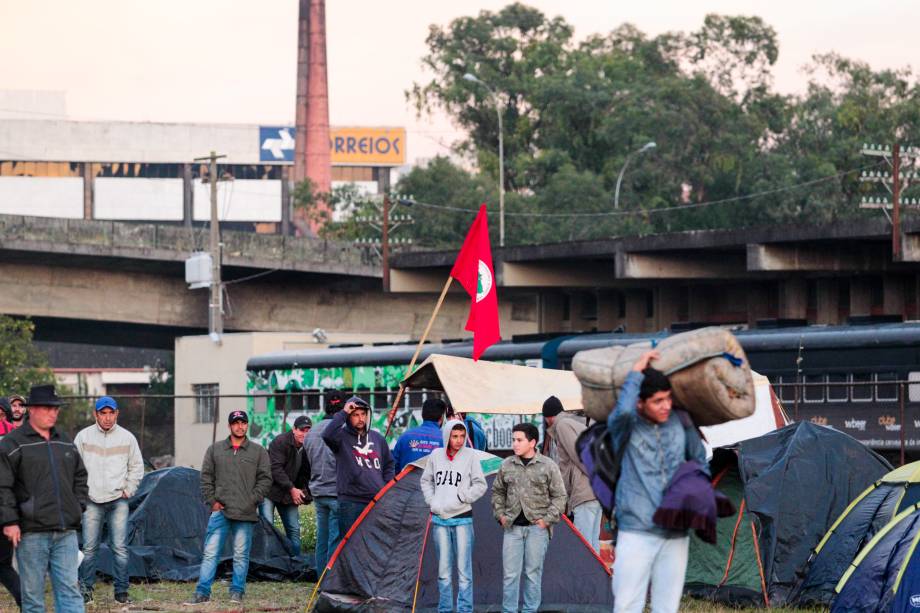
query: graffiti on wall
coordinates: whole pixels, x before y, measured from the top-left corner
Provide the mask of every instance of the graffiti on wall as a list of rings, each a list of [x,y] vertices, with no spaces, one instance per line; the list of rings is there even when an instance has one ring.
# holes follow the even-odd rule
[[[276,435],[282,432],[282,422],[285,416],[283,402],[291,402],[285,393],[318,392],[313,398],[304,402],[303,408],[287,411],[287,430],[298,415],[307,415],[315,423],[323,418],[321,391],[332,389],[352,390],[366,400],[372,408],[371,427],[382,433],[386,431],[387,413],[408,367],[402,365],[354,366],[307,369],[281,369],[264,372],[248,371],[247,393],[251,395],[268,394],[272,396],[248,398],[251,438],[266,447]],[[522,421],[528,421],[540,426],[541,419],[537,416],[497,415],[480,414],[475,416],[485,431],[490,449],[511,449],[511,428]],[[415,390],[403,397],[388,438],[391,445],[406,430],[421,424],[420,407],[428,395],[440,393]]]

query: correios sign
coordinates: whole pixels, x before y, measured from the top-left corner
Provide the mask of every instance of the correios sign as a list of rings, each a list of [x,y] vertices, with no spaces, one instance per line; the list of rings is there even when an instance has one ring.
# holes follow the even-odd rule
[[[332,127],[330,133],[331,161],[333,165],[377,166],[396,166],[404,164],[406,157],[405,152],[406,132],[403,128]]]
[[[330,144],[331,164],[337,166],[397,166],[405,163],[406,132],[404,128],[371,127],[331,127],[330,132]],[[292,162],[294,158],[295,142],[295,128],[288,126],[260,126],[259,149],[260,161],[269,162]]]

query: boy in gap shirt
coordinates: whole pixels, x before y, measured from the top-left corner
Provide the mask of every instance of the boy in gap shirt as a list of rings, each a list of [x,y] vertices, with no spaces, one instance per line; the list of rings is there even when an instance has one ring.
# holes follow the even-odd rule
[[[442,428],[444,447],[434,450],[428,457],[421,479],[421,489],[432,514],[432,533],[438,554],[439,613],[451,613],[454,609],[452,581],[453,566],[456,558],[458,574],[458,593],[456,608],[457,613],[473,613],[472,556],[474,534],[473,529],[472,504],[486,492],[487,486],[477,452],[466,446],[467,428],[461,420],[449,420]]]

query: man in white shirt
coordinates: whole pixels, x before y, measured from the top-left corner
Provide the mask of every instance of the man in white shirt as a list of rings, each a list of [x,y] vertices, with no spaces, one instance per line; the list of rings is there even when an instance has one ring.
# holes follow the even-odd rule
[[[108,524],[114,561],[114,594],[116,602],[124,604],[130,602],[128,595],[129,579],[128,574],[127,525],[129,513],[128,499],[135,493],[144,473],[143,459],[136,439],[133,434],[117,425],[118,407],[113,398],[105,396],[98,399],[95,405],[96,423],[81,430],[73,441],[88,472],[89,501],[82,517],[83,547],[84,559],[80,567],[80,588],[86,603],[92,602],[96,576],[96,558],[104,525]]]

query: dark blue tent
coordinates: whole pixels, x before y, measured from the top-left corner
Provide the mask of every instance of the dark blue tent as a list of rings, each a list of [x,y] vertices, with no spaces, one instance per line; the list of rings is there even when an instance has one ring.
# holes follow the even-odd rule
[[[132,578],[187,581],[197,579],[210,511],[201,499],[200,488],[200,471],[184,467],[171,467],[147,473],[142,481],[136,494],[129,501],[131,510],[128,522],[129,573]],[[282,536],[273,526],[262,519],[253,532],[249,574],[251,578],[270,579],[296,578],[303,574],[303,559],[290,559]],[[98,570],[111,577],[113,571],[112,553],[106,544],[100,548]],[[228,539],[221,557],[223,571],[228,570],[232,559],[231,544]]]
[[[793,601],[799,606],[830,603],[835,594],[835,587],[857,554],[872,538],[880,530],[902,511],[920,501],[920,462],[915,462],[893,470],[870,486],[852,502],[831,527],[819,543],[811,557],[802,582],[799,586]]]
[[[330,560],[308,603],[307,610],[316,613],[427,613],[437,611],[438,596],[437,579],[438,566],[434,543],[428,538],[430,514],[419,485],[424,459],[408,466],[380,492],[358,520]],[[576,613],[610,613],[613,604],[609,572],[570,522],[564,520],[556,526],[546,554],[543,578],[541,611]],[[502,591],[502,529],[492,517],[490,502],[492,481],[501,459],[479,452],[490,490],[473,504],[475,539],[473,554],[474,600],[476,613],[500,610]]]
[[[906,611],[920,610],[920,557],[916,548],[920,535],[920,504],[915,504],[898,515],[873,537],[854,560],[850,568],[843,576],[836,589],[838,593],[831,608],[831,613],[898,613]]]

